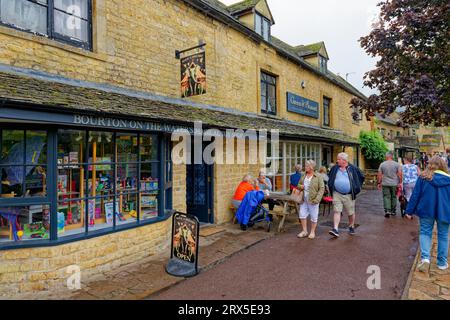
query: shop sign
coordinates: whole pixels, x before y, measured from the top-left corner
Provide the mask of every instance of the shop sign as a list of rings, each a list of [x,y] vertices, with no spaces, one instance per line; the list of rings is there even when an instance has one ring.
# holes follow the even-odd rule
[[[181,84],[180,82],[181,90],[181,97],[183,98],[197,95],[206,94],[206,72],[205,55],[205,51],[181,58]]]
[[[290,92],[287,92],[287,110],[292,112],[319,119],[319,103],[315,101],[296,95]]]
[[[174,276],[185,277],[190,277],[198,274],[198,259],[199,237],[199,222],[197,217],[180,212],[176,212],[173,216],[172,227],[172,238],[170,259],[166,267],[166,272]]]

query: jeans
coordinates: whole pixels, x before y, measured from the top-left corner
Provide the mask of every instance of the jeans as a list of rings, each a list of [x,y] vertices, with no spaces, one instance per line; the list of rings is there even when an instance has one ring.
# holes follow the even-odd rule
[[[396,213],[396,207],[397,203],[396,192],[397,187],[395,186],[382,186],[383,198],[384,208],[385,212],[394,213]]]
[[[405,196],[408,202],[409,202],[410,199],[412,195],[414,187],[415,187],[416,182],[411,183],[405,184],[403,186],[405,194]]]
[[[420,218],[420,238],[419,236],[421,251],[421,260],[426,259],[430,260],[432,241],[432,235],[435,219],[427,217],[425,218]],[[437,221],[437,231],[438,245],[437,266],[446,266],[447,262],[449,245],[448,232],[449,234],[449,224],[442,221]]]

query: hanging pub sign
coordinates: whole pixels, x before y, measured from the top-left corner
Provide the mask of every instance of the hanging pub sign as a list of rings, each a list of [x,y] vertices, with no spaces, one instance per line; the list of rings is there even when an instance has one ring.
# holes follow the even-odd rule
[[[172,227],[172,238],[170,259],[166,267],[166,272],[174,276],[183,277],[191,277],[198,274],[198,259],[199,237],[199,222],[197,217],[180,212],[176,212],[173,216]]]
[[[181,51],[177,50],[175,52],[175,58],[180,60],[181,74],[180,83],[181,98],[204,94],[206,93],[206,71],[205,52],[204,48],[207,44],[200,40],[198,45]],[[193,54],[182,57],[180,56],[185,53],[194,50],[198,51]]]
[[[182,58],[181,59],[181,97],[183,98],[197,95],[206,94],[206,71],[205,56],[205,52],[201,52]]]

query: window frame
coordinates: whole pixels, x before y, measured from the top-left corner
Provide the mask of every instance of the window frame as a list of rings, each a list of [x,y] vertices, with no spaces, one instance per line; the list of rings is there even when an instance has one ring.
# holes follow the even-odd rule
[[[273,188],[273,192],[280,192],[285,193],[289,191],[290,177],[294,173],[294,166],[299,162],[302,166],[302,170],[304,170],[306,160],[312,160],[316,161],[316,170],[320,168],[322,162],[323,144],[319,142],[313,142],[289,140],[283,140],[279,142],[279,150],[281,154],[276,155],[272,155],[271,145],[268,143],[267,150],[266,159],[271,161],[278,160],[280,168],[277,173],[274,174],[268,170],[272,166],[267,163],[266,170],[266,176],[271,180]],[[277,189],[276,177],[281,177],[282,185],[281,190]]]
[[[331,126],[331,111],[332,99],[326,96],[323,96],[322,101],[322,115],[323,113],[322,126],[325,127],[330,128]],[[326,123],[326,112],[327,110],[328,118],[328,122]],[[326,100],[328,103],[327,105],[325,102]]]
[[[28,33],[35,35],[47,37],[49,39],[63,43],[89,51],[93,51],[93,4],[92,0],[87,0],[87,15],[88,38],[86,42],[80,40],[76,40],[68,36],[63,35],[56,32],[54,26],[54,10],[63,11],[54,7],[54,0],[48,0],[46,7],[47,7],[47,33],[43,34],[29,29],[25,29],[15,25],[2,21],[0,16],[0,25],[14,29],[20,31]],[[41,4],[34,0],[24,0],[35,4],[44,6],[46,5]],[[6,0],[0,0],[1,2]],[[72,15],[67,13],[65,14]]]
[[[269,42],[271,35],[271,21],[261,14],[255,10],[254,19],[255,32],[262,37],[265,41]],[[257,24],[256,22],[259,17],[261,20],[260,30],[257,29]],[[266,23],[267,27],[267,30],[266,30],[264,26]],[[265,36],[265,31],[267,31],[267,38]]]
[[[166,201],[167,194],[171,192],[170,197],[173,198],[173,188],[165,188],[166,174],[166,161],[163,153],[166,143],[170,143],[170,136],[168,137],[163,133],[159,132],[147,131],[119,130],[87,127],[82,127],[46,125],[36,131],[47,131],[47,192],[46,197],[14,198],[0,198],[0,207],[22,207],[32,205],[50,205],[50,232],[49,239],[38,239],[31,241],[10,241],[0,242],[0,251],[14,249],[43,247],[54,246],[84,240],[141,227],[165,221],[170,218],[173,212],[172,206],[168,207]],[[115,206],[113,206],[114,210],[114,227],[110,227],[86,232],[89,226],[85,222],[84,232],[65,236],[57,235],[57,214],[59,201],[57,191],[58,165],[57,161],[58,143],[58,130],[81,130],[86,132],[85,142],[88,142],[88,131],[94,131],[113,132],[115,140],[116,134],[121,133],[148,135],[152,135],[156,136],[155,147],[158,153],[155,159],[142,162],[143,163],[157,163],[158,173],[158,213],[157,217],[124,224],[119,224],[115,227]],[[12,130],[36,130],[35,125],[25,124],[20,124],[19,129],[17,125],[5,124],[1,129]],[[87,166],[88,154],[87,151],[78,165],[83,164]],[[127,192],[133,193],[138,195],[137,201],[141,201],[140,196],[140,183],[138,183],[138,190]],[[86,193],[84,200],[93,198]],[[115,166],[115,179],[117,178],[117,170]],[[86,144],[83,150],[88,150],[89,148]],[[140,164],[138,174],[140,178]],[[171,163],[171,169],[173,170],[173,163]],[[94,198],[102,198],[100,195]],[[86,178],[86,188],[88,183]],[[115,198],[117,192],[113,195]],[[85,210],[87,213],[87,205]]]
[[[271,115],[276,115],[277,113],[277,87],[278,81],[276,76],[261,70],[260,75],[260,97],[261,101],[260,106],[261,113]],[[269,99],[269,86],[274,87],[275,96],[274,99],[275,103],[274,107],[274,111],[268,111]],[[262,107],[263,85],[263,82],[265,86],[265,90],[264,95],[266,99],[265,104],[265,108],[263,111]],[[263,75],[274,79],[275,84],[272,83],[267,80],[263,79]]]
[[[319,68],[321,72],[326,73],[327,71],[327,59],[321,55],[319,53],[318,57],[319,55]]]

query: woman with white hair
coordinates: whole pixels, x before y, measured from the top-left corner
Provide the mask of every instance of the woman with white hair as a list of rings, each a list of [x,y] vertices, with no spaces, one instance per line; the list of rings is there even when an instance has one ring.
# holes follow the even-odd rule
[[[243,177],[242,181],[238,186],[233,197],[232,202],[233,205],[237,210],[245,197],[245,195],[248,191],[259,190],[259,188],[257,184],[256,185],[256,180],[253,180],[252,176],[250,174],[247,174]]]
[[[302,231],[296,236],[300,238],[308,237],[310,239],[315,239],[315,231],[317,226],[319,211],[319,206],[325,190],[324,182],[322,176],[315,171],[316,162],[312,160],[307,160],[305,163],[305,174],[300,180],[298,187],[298,189],[304,191],[304,198],[303,202],[300,206],[299,215],[300,223],[301,221]],[[311,222],[311,231],[308,236],[307,217],[310,216]]]

